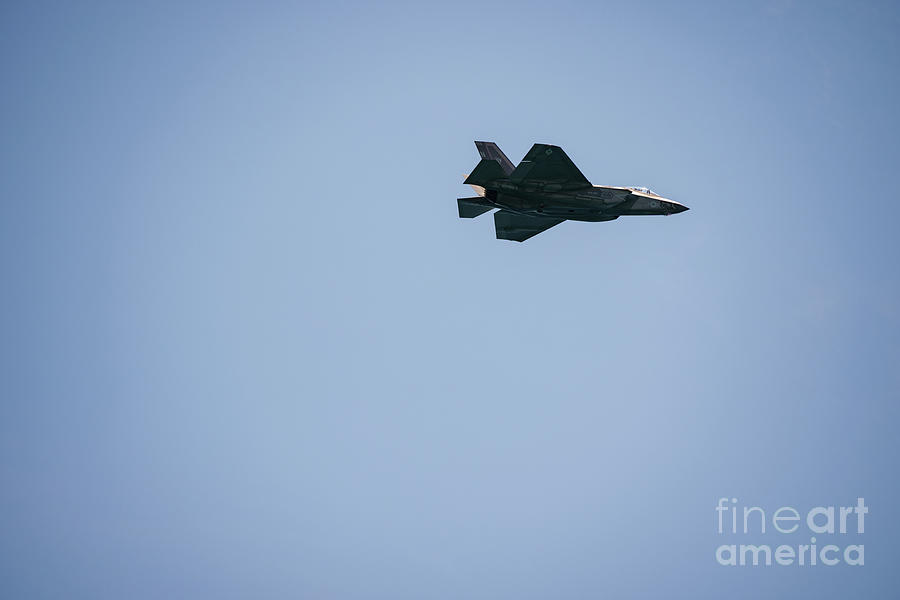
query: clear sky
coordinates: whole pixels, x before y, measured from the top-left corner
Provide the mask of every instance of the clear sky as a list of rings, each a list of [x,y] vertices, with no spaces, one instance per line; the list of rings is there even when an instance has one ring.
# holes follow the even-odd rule
[[[894,2],[775,2],[742,3],[215,3],[174,4],[6,3],[0,10],[0,291],[0,595],[11,598],[635,598],[892,597],[900,586],[898,505],[900,309],[897,172],[900,155],[900,10]],[[460,181],[478,160],[475,139],[494,140],[516,163],[535,141],[560,145],[594,184],[647,185],[692,209],[672,217],[625,217],[610,223],[565,223],[522,244],[496,241],[491,218],[458,220],[455,198],[472,194]],[[721,497],[764,508],[867,504],[866,533],[818,537],[865,546],[865,565],[726,567],[716,563],[716,547],[726,543],[809,544],[805,525],[795,534],[719,535],[715,507]]]

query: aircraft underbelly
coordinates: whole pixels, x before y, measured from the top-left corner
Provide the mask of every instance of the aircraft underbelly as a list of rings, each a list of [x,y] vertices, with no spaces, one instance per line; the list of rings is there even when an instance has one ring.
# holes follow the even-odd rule
[[[514,195],[500,193],[497,199],[497,204],[508,210],[522,214],[551,217],[573,220],[594,221],[612,220],[618,216],[605,213],[600,203],[595,199],[566,194],[518,194]]]

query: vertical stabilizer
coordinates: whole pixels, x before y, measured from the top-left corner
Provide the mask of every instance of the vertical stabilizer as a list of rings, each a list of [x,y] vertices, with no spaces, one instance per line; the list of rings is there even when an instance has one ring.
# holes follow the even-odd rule
[[[499,163],[504,174],[508,176],[512,173],[515,168],[513,164],[499,148],[494,142],[474,141],[482,160],[493,160]]]

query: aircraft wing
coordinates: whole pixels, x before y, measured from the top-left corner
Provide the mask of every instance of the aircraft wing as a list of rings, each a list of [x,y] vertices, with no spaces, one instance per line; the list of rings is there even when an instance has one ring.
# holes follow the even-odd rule
[[[571,187],[591,186],[590,183],[560,147],[546,144],[534,144],[530,150],[508,178],[512,181],[538,180],[560,184],[567,184]]]
[[[497,239],[502,239],[522,242],[566,220],[543,217],[535,217],[523,215],[503,210],[494,213],[496,235]]]

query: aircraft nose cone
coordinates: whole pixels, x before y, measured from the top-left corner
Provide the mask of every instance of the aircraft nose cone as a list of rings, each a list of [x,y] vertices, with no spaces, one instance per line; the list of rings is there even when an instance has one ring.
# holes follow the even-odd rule
[[[673,208],[673,213],[675,214],[683,212],[689,210],[689,207],[680,204],[676,204]]]

